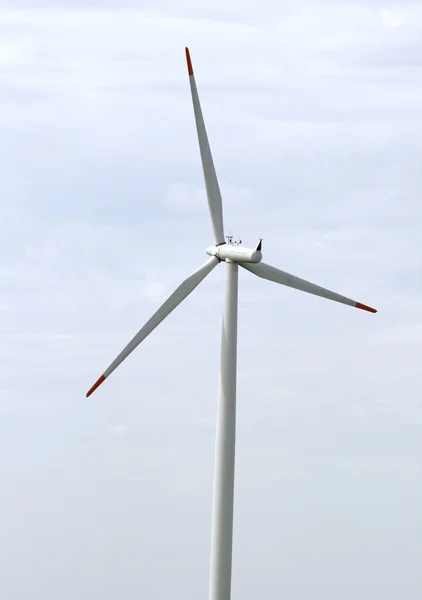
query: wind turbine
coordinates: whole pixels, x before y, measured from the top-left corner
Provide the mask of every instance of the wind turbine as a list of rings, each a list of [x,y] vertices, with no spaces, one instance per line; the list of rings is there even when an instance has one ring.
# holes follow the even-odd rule
[[[87,393],[88,398],[98,387],[129,355],[204,279],[219,263],[226,263],[226,289],[222,328],[220,388],[217,421],[212,525],[209,600],[230,600],[231,591],[233,512],[235,465],[236,397],[238,282],[238,270],[239,266],[260,278],[373,313],[377,310],[302,279],[262,262],[262,239],[253,249],[233,244],[230,235],[226,243],[223,225],[222,200],[208,140],[189,52],[186,47],[186,56],[194,113],[211,220],[215,243],[207,248],[206,252],[210,257],[200,268],[189,276],[170,296],[113,361]]]

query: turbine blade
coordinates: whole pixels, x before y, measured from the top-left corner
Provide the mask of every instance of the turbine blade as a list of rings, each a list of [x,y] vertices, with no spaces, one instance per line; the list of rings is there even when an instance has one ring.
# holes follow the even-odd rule
[[[219,261],[216,257],[212,257],[203,265],[186,279],[170,296],[132,339],[91,388],[86,395],[86,397],[90,396],[99,386],[129,355],[182,301],[186,298],[217,265]]]
[[[373,313],[377,313],[377,310],[361,303],[341,295],[305,280],[261,262],[256,264],[248,263],[241,263],[242,267],[261,278],[312,294],[318,296],[341,303],[360,309]]]
[[[216,244],[221,244],[225,242],[224,234],[223,221],[222,200],[217,177],[210,148],[204,121],[197,89],[191,60],[188,47],[186,50],[186,56],[191,92],[198,138],[205,182],[209,208]]]

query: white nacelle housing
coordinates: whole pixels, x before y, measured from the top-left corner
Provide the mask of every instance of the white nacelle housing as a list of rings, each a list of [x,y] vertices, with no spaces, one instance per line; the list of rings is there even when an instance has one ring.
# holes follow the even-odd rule
[[[208,255],[217,257],[219,260],[224,261],[228,259],[234,262],[259,263],[262,259],[262,252],[257,249],[253,249],[240,246],[235,246],[225,243],[225,244],[209,246],[205,251]]]

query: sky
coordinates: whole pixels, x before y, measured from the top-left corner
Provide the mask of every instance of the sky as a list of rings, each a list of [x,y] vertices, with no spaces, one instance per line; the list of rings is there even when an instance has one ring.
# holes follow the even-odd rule
[[[181,281],[207,260],[204,248],[213,243],[183,50],[188,44],[223,197],[225,229],[251,247],[262,236],[264,261],[378,309],[374,316],[240,273],[237,444],[232,599],[415,600],[422,598],[422,495],[421,438],[422,267],[421,256],[422,207],[422,4],[401,2],[306,3],[265,0],[109,2],[0,3],[0,465],[0,597],[6,600],[207,598],[213,470],[224,268],[219,266],[88,400],[84,395],[126,343]]]

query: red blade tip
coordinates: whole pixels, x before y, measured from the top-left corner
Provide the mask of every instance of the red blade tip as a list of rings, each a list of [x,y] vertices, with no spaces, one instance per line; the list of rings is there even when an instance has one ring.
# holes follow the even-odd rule
[[[189,51],[190,50],[186,47],[185,49],[188,71],[189,76],[192,76],[193,74],[193,69]]]
[[[373,313],[377,313],[377,310],[373,308],[366,305],[362,304],[358,302],[356,304],[356,308],[360,309]]]
[[[97,381],[90,389],[85,396],[88,397],[100,386],[102,382],[104,382],[106,378],[105,377],[103,374]]]

